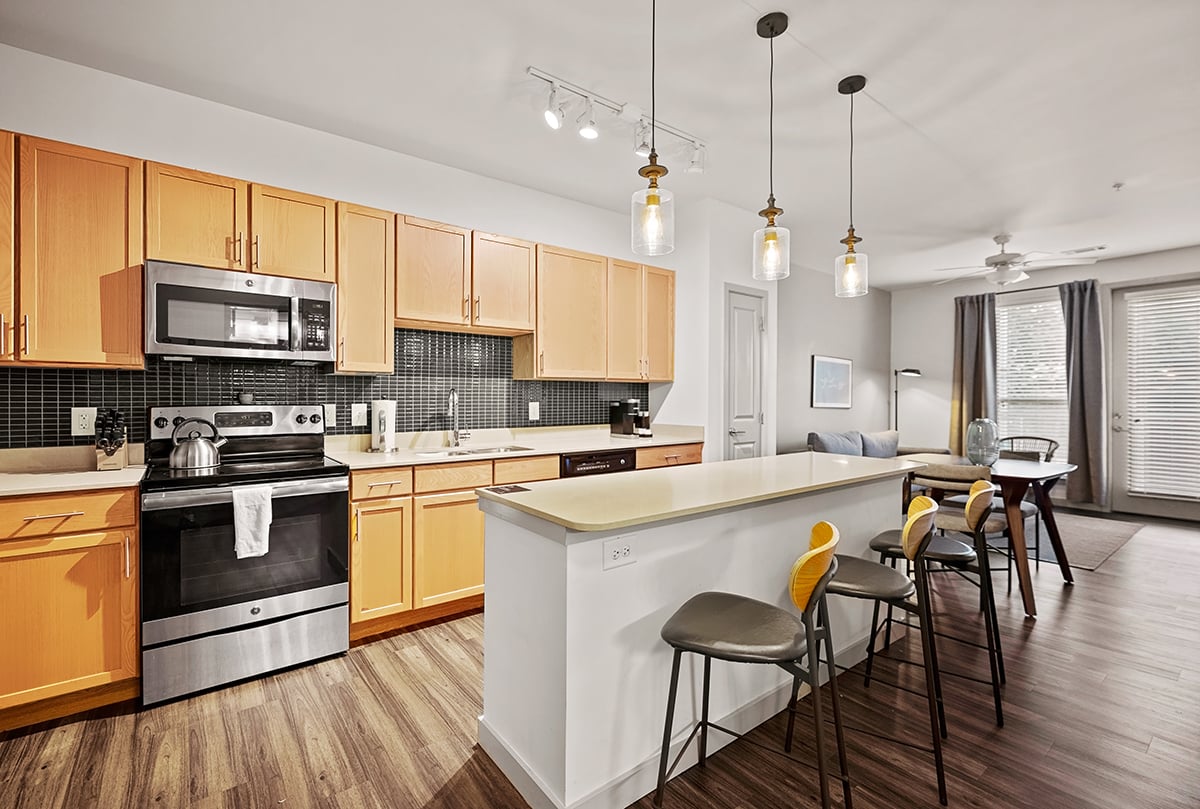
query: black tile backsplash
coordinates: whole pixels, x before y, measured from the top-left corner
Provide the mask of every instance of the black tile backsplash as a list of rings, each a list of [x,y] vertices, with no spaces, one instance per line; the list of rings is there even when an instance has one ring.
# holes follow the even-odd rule
[[[333,376],[313,368],[235,361],[197,359],[193,362],[167,362],[148,357],[146,371],[0,367],[0,448],[90,444],[91,438],[70,436],[70,408],[77,405],[123,410],[132,443],[145,441],[147,407],[235,403],[238,392],[253,391],[257,402],[273,404],[337,404],[337,425],[329,425],[329,434],[368,433],[368,427],[351,427],[351,404],[380,399],[397,399],[397,431],[446,430],[446,395],[451,386],[459,392],[460,426],[466,429],[485,428],[606,424],[609,400],[636,398],[648,402],[647,383],[512,380],[512,338],[399,329],[395,331],[395,376]],[[528,422],[528,402],[540,401],[540,421]]]

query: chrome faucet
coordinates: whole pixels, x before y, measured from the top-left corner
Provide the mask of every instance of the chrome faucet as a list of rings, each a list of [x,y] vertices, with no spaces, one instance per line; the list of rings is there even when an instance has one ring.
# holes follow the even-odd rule
[[[470,432],[467,430],[460,431],[458,418],[459,410],[458,404],[459,398],[456,389],[452,387],[449,391],[447,402],[447,417],[451,422],[451,446],[456,447],[460,446],[460,438],[470,438]]]

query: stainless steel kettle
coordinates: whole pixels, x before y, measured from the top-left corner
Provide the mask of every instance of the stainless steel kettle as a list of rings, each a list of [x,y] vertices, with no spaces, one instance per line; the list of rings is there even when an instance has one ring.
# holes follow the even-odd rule
[[[227,443],[227,439],[221,436],[213,423],[203,418],[193,417],[180,422],[175,428],[172,434],[173,447],[169,457],[169,467],[173,469],[209,469],[220,465],[219,447]],[[194,422],[208,426],[212,433],[212,439],[203,437],[198,430],[192,429],[185,438],[180,439],[180,432],[187,425]]]

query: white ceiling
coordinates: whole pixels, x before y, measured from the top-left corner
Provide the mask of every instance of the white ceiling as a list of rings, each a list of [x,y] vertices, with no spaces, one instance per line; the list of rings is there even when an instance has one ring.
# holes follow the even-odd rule
[[[855,103],[855,223],[871,261],[872,283],[886,288],[944,278],[931,267],[976,264],[996,250],[990,236],[1004,229],[1014,234],[1010,251],[1063,250],[1104,242],[1109,257],[1200,244],[1200,6],[1196,0],[976,0],[781,0],[766,5],[728,0],[659,0],[657,117],[706,141],[708,170],[700,176],[683,172],[688,157],[683,145],[660,133],[659,144],[679,208],[706,195],[755,212],[767,197],[767,42],[755,34],[755,22],[764,12],[784,10],[791,28],[776,44],[775,192],[793,234],[793,264],[830,271],[847,223],[848,99],[835,91],[838,80],[852,72],[867,75],[868,86]],[[640,182],[629,125],[602,114],[600,140],[587,143],[567,128],[553,133],[541,122],[545,86],[524,73],[530,64],[621,102],[650,108],[649,4],[643,0],[572,2],[360,0],[338,3],[298,0],[170,2],[159,0],[0,0],[1,42],[622,212]]]

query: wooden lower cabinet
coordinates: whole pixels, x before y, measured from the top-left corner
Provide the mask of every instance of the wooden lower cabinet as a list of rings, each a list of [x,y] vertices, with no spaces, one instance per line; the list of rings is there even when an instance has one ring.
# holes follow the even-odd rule
[[[68,535],[0,541],[0,649],[4,649],[4,664],[0,666],[0,710],[132,678],[139,675],[137,536],[135,528]]]
[[[353,508],[351,534],[350,606],[352,624],[412,610],[413,606],[413,562],[412,519],[413,501],[411,497],[400,497],[356,503]]]
[[[484,580],[484,518],[477,505],[477,497],[473,490],[414,497],[413,541],[414,547],[414,604],[418,609],[483,593]]]
[[[695,464],[702,462],[703,443],[656,446],[637,449],[636,460],[636,466],[638,470],[668,466]]]

